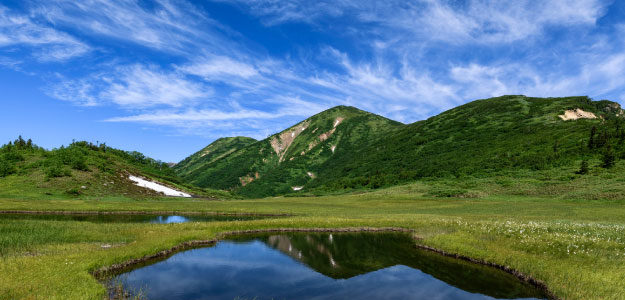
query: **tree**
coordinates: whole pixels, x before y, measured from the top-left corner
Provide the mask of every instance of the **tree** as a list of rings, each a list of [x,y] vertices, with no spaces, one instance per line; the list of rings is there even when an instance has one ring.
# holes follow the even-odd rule
[[[605,168],[610,168],[614,166],[615,162],[615,156],[614,152],[610,146],[608,144],[608,146],[604,152],[602,160],[602,167]]]
[[[595,145],[595,137],[597,129],[594,125],[591,129],[590,136],[588,144],[588,148],[591,149],[593,149]]]
[[[588,174],[589,170],[589,168],[587,160],[583,160],[581,163],[580,169],[575,173],[583,175]]]
[[[554,143],[553,148],[553,152],[556,153],[558,152],[559,145],[559,141],[557,139]]]

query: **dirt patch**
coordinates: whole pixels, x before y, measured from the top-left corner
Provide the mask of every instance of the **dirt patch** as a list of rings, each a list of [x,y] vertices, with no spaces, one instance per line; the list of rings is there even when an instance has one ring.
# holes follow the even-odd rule
[[[577,108],[579,109],[571,110],[566,110],[564,114],[559,116],[561,119],[567,121],[567,120],[588,119],[594,119],[598,118],[594,113],[590,112],[582,111],[584,110]]]
[[[323,133],[319,136],[319,140],[322,142],[326,140],[331,137],[334,132],[335,132],[336,128],[334,128],[329,131],[325,133]]]
[[[256,171],[253,175],[249,175],[245,176],[239,178],[241,185],[244,186],[254,181],[255,180],[260,178],[260,174],[257,172]]]
[[[276,137],[273,137],[270,142],[271,146],[279,158],[279,162],[282,162],[287,151],[297,136],[307,128],[308,124],[309,123],[305,122],[294,127],[289,130],[282,133]]]

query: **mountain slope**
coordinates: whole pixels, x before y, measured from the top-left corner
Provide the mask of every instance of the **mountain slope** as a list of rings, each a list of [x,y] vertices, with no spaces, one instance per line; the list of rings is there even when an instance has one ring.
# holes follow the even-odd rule
[[[174,166],[173,165],[173,170],[181,177],[188,180],[195,170],[203,165],[210,164],[244,147],[256,142],[255,139],[247,137],[227,137],[225,138],[220,138],[216,140],[208,146],[186,158]]]
[[[190,167],[194,170],[184,175],[193,184],[203,187],[234,190],[241,194],[252,197],[266,196],[291,192],[298,189],[315,178],[324,168],[332,166],[325,163],[334,156],[344,152],[350,153],[400,126],[400,123],[352,107],[338,106],[315,115],[281,132],[226,155],[217,160]]]
[[[474,101],[442,113],[434,117],[405,126],[350,154],[331,161],[333,168],[324,168],[317,179],[306,187],[330,190],[350,188],[387,186],[426,177],[488,176],[494,173],[518,169],[537,170],[579,163],[583,159],[602,156],[606,151],[616,151],[625,156],[623,145],[625,134],[623,130],[623,111],[617,103],[606,101],[592,101],[586,97],[548,98],[533,98],[522,96],[505,96]],[[594,126],[596,133],[590,143],[590,133]]]
[[[43,149],[33,144],[30,140],[26,141],[21,138],[0,147],[0,197],[38,198],[43,197],[74,197],[78,196],[95,197],[156,197],[164,195],[151,189],[137,186],[134,182],[139,181],[156,188],[154,184],[190,194],[208,197],[218,196],[225,197],[228,193],[200,189],[184,183],[167,164],[147,157],[138,152],[128,152],[108,147],[104,144],[96,145],[86,142],[74,142],[68,146],[50,150]],[[147,184],[144,180],[152,182]]]

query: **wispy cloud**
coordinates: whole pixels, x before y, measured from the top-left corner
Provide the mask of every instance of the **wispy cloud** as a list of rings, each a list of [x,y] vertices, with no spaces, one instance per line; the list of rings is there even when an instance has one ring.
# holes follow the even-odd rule
[[[36,58],[41,61],[61,61],[85,54],[90,50],[89,46],[68,34],[64,33],[44,24],[39,24],[26,15],[11,13],[6,7],[0,6],[0,48],[4,48],[12,46],[27,47],[31,50]]]
[[[200,76],[209,81],[216,80],[226,80],[233,76],[247,78],[257,75],[259,73],[255,67],[249,64],[235,60],[225,56],[214,56],[201,59],[196,59],[193,63],[187,64],[179,68],[182,71],[189,74]]]
[[[440,39],[449,42],[506,42],[519,40],[541,33],[545,26],[564,26],[582,24],[594,24],[604,11],[608,3],[606,1],[594,0],[569,1],[565,0],[539,1],[523,0],[511,2],[480,0],[457,1],[429,0],[404,1],[396,0],[377,2],[350,0],[326,1],[287,0],[283,1],[265,0],[231,0],[226,2],[238,3],[247,8],[250,13],[260,16],[269,25],[275,25],[287,22],[302,22],[314,24],[329,18],[351,18],[375,25],[367,27],[372,34],[379,34],[382,26],[401,34],[412,33],[426,39]]]
[[[59,60],[78,57],[90,50],[76,35],[90,41],[100,41],[106,62],[81,68],[78,75],[59,70],[58,81],[46,90],[50,96],[85,106],[109,105],[119,109],[121,116],[107,119],[108,122],[127,122],[173,127],[186,133],[209,132],[222,134],[247,133],[257,136],[265,135],[263,129],[276,130],[319,111],[340,104],[352,105],[405,122],[416,121],[470,100],[511,93],[538,96],[561,96],[573,94],[588,94],[592,96],[621,95],[625,92],[625,56],[621,24],[608,29],[619,33],[595,32],[597,20],[605,14],[608,2],[597,0],[568,1],[564,0],[503,2],[480,0],[454,1],[421,0],[413,1],[371,1],[235,0],[225,1],[261,20],[267,27],[277,27],[287,23],[303,23],[316,33],[344,39],[344,43],[320,42],[316,44],[292,45],[289,51],[271,52],[272,45],[258,45],[236,30],[236,23],[222,24],[203,11],[200,4],[181,1],[88,0],[84,1],[52,0],[33,2],[27,14],[13,15],[0,8],[0,47],[36,46],[36,56]],[[128,60],[124,55],[135,51],[140,53]],[[54,28],[68,29],[64,33]]]
[[[172,107],[191,106],[198,101],[212,95],[212,89],[201,83],[189,80],[176,71],[167,71],[155,66],[136,65],[120,66],[106,72],[91,74],[89,78],[74,80],[63,80],[47,91],[51,96],[76,103],[80,105],[93,106],[100,104],[113,103],[127,109],[143,109],[156,106],[167,106]]]
[[[85,1],[57,0],[39,1],[31,13],[52,22],[69,26],[86,34],[104,36],[126,41],[164,51],[186,53],[204,48],[227,50],[230,43],[227,39],[221,38],[222,34],[227,33],[228,29],[210,19],[192,4],[182,1],[156,0],[152,2],[128,1],[89,0]]]

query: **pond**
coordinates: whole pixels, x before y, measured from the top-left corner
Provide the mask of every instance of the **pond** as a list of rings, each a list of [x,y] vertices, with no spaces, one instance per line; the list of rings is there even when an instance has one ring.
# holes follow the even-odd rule
[[[225,221],[241,221],[267,218],[263,216],[239,215],[185,215],[131,214],[16,214],[12,213],[10,214],[0,214],[0,220],[30,220],[79,221],[99,223],[144,223],[167,224],[175,223],[196,222]]]
[[[500,270],[451,258],[416,248],[410,235],[403,233],[283,233],[240,236],[218,242],[215,246],[190,250],[178,253],[164,260],[115,276],[110,282],[110,286],[123,287],[124,293],[155,299],[365,299],[545,299],[546,295],[539,290],[509,274]]]

